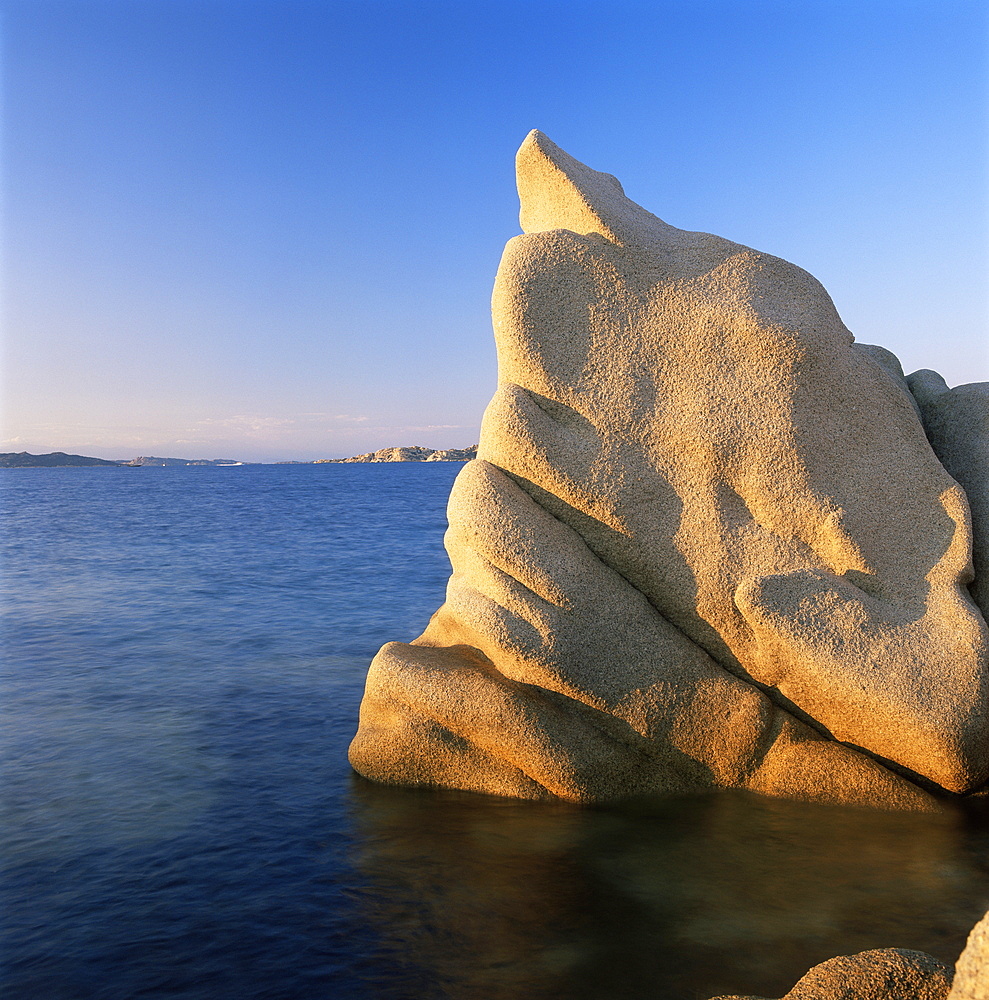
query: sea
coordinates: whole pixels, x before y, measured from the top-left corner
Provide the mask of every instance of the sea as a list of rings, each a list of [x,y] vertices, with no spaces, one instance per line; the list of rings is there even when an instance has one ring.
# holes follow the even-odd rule
[[[833,956],[888,946],[923,950],[953,964],[973,923],[989,908],[989,812],[980,801],[927,816],[810,805],[722,792],[603,808],[504,800],[456,792],[382,787],[354,775],[346,761],[369,661],[383,642],[415,638],[442,600],[449,567],[443,547],[446,500],[459,463],[0,470],[2,534],[2,984],[4,1000],[601,1000],[703,1000],[723,993],[781,997],[810,966]]]

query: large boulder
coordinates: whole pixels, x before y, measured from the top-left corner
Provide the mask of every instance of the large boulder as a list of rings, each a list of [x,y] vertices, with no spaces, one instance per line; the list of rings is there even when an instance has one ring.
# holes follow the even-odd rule
[[[414,643],[386,645],[371,666],[350,761],[362,775],[383,782],[448,786],[505,795],[600,801],[641,794],[729,786],[794,797],[919,809],[931,805],[924,788],[966,792],[983,784],[989,772],[987,625],[970,597],[972,530],[967,497],[930,448],[915,400],[878,349],[856,346],[820,283],[796,266],[712,235],[676,230],[627,199],[615,178],[588,169],[534,131],[518,152],[522,235],[509,242],[496,280],[493,309],[500,385],[485,415],[477,460],[465,466],[451,494],[447,548],[454,568],[445,604]]]

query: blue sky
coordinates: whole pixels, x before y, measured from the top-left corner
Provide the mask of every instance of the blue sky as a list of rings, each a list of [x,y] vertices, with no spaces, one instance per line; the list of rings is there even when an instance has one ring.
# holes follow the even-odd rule
[[[496,375],[489,315],[489,291],[504,242],[518,232],[512,156],[534,126],[590,166],[616,174],[631,197],[675,226],[710,231],[791,260],[820,277],[856,338],[893,349],[908,370],[932,366],[952,384],[989,380],[989,127],[989,13],[984,3],[949,0],[688,0],[614,3],[267,0],[0,0],[3,125],[3,451],[66,451],[117,458],[148,454],[268,461],[340,456],[392,445],[463,446],[473,442]]]

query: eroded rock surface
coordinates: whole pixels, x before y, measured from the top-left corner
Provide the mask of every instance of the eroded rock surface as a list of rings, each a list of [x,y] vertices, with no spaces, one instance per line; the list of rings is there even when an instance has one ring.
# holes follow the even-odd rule
[[[953,985],[948,1000],[989,1000],[989,912],[973,929],[968,939],[967,944],[956,965]]]
[[[968,384],[949,389],[939,374],[928,370],[921,370],[907,377],[907,383],[920,408],[925,429],[935,452],[945,468],[966,492],[970,506],[973,528],[973,561],[975,578],[971,586],[972,593],[984,616],[989,614],[989,383]]]
[[[492,310],[499,355],[499,388],[485,415],[477,460],[464,467],[451,496],[447,545],[453,568],[446,601],[419,640],[385,646],[372,665],[351,758],[354,768],[376,781],[429,784],[509,795],[599,801],[639,794],[728,786],[803,798],[922,809],[930,801],[917,783],[962,793],[982,785],[989,771],[986,623],[970,596],[972,531],[967,494],[936,457],[896,360],[880,349],[856,346],[819,282],[792,264],[712,235],[676,230],[627,199],[615,178],[589,169],[534,132],[518,152],[522,235],[508,242],[496,282]]]

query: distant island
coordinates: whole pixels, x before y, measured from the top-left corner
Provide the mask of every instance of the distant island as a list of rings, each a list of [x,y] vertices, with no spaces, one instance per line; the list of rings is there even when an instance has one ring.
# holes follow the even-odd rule
[[[246,464],[232,459],[197,460],[148,456],[141,456],[131,460],[106,460],[90,457],[56,452],[39,455],[23,452],[19,453],[0,453],[0,468],[76,467],[202,466],[237,466]]]
[[[37,455],[21,452],[17,453],[0,453],[0,468],[87,467],[149,467],[196,466],[227,467],[262,463],[246,463],[231,459],[193,459],[147,456],[142,456],[129,460],[108,460],[59,452]],[[319,459],[308,462],[281,462],[273,464],[387,463],[394,462],[468,462],[476,457],[477,445],[468,448],[436,450],[419,446],[388,448],[348,458],[336,459]]]
[[[118,466],[125,463],[57,452],[40,455],[33,455],[26,452],[19,453],[0,453],[0,468],[47,467],[69,467]]]
[[[211,460],[201,459],[194,460],[178,458],[166,458],[150,456],[141,456],[132,460],[122,461],[118,464],[128,466],[155,466],[159,467],[172,466],[237,466],[256,463],[246,463],[233,459],[220,458]]]
[[[451,462],[466,462],[476,458],[477,445],[462,449],[434,450],[419,446],[386,448],[352,457],[340,459],[324,459],[316,460],[315,464],[344,463],[373,463],[446,461]]]

